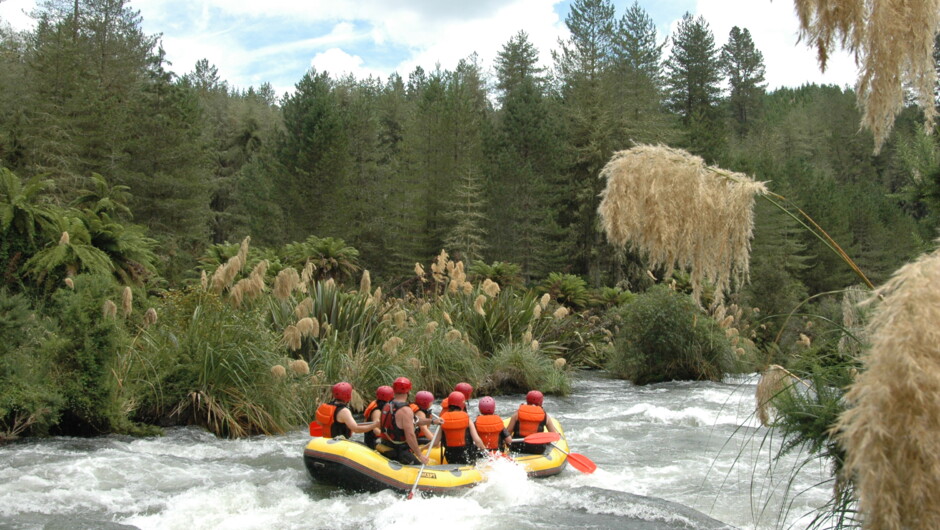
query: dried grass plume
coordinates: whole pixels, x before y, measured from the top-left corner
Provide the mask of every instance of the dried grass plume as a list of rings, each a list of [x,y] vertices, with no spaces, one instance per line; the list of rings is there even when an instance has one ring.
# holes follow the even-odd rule
[[[621,248],[628,247],[647,255],[652,267],[666,267],[666,277],[670,276],[674,267],[689,269],[694,299],[700,300],[703,286],[709,280],[715,287],[715,303],[720,303],[726,291],[747,279],[750,247],[754,224],[753,209],[755,196],[768,193],[766,187],[743,174],[706,166],[703,160],[684,151],[661,146],[641,145],[628,150],[617,152],[600,173],[607,180],[599,210],[608,241]]]
[[[905,91],[910,89],[923,112],[928,130],[932,128],[936,113],[934,101],[934,89],[937,79],[933,55],[935,37],[940,26],[940,0],[794,0],[801,28],[801,38],[810,46],[816,47],[821,70],[825,70],[831,50],[838,44],[852,53],[859,67],[859,76],[856,86],[857,100],[863,111],[862,125],[870,129],[874,135],[876,151],[881,147],[892,129],[895,117],[906,106]]]
[[[940,416],[940,272],[940,251],[935,251],[899,269],[890,281],[876,291],[871,301],[883,298],[873,312],[867,331],[871,346],[863,358],[864,368],[845,397],[850,406],[841,416],[835,428],[838,440],[846,450],[845,470],[855,481],[863,523],[866,528],[889,529],[940,528]]]

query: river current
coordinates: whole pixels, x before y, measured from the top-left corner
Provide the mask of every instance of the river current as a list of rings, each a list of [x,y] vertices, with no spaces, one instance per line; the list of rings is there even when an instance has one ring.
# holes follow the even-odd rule
[[[545,409],[563,423],[571,450],[590,458],[599,466],[595,474],[585,475],[570,466],[559,476],[532,480],[510,463],[500,463],[488,482],[459,494],[405,500],[404,494],[388,491],[376,494],[351,493],[312,482],[304,467],[301,452],[309,436],[305,431],[241,440],[222,440],[195,428],[171,428],[164,437],[143,439],[115,436],[88,439],[62,438],[23,441],[0,447],[0,529],[215,529],[322,528],[326,529],[445,528],[451,529],[596,528],[641,529],[805,528],[815,507],[825,504],[829,494],[828,473],[820,464],[801,465],[804,456],[796,452],[774,462],[777,443],[753,416],[756,376],[734,378],[721,383],[677,382],[639,387],[595,371],[577,374],[570,397],[546,397]],[[497,397],[497,413],[508,416],[524,396]]]

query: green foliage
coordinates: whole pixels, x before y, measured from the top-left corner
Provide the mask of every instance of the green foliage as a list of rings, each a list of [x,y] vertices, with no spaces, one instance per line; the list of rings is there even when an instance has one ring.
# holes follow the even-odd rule
[[[504,262],[495,261],[490,264],[478,261],[469,266],[468,277],[471,281],[480,282],[487,278],[497,283],[503,289],[515,289],[522,288],[524,283],[521,273],[521,266],[517,264]]]
[[[533,293],[527,292],[504,291],[495,297],[487,297],[479,288],[468,295],[457,294],[440,299],[440,308],[449,313],[456,327],[468,335],[470,341],[486,356],[492,355],[501,344],[519,340],[528,328],[534,317],[534,308],[537,302]],[[482,296],[484,300],[478,307],[483,313],[478,312],[476,300]]]
[[[361,269],[358,262],[359,254],[358,250],[348,245],[341,239],[331,237],[321,238],[314,236],[310,236],[303,242],[286,244],[282,252],[283,261],[286,266],[293,266],[299,270],[304,268],[308,262],[316,266],[312,276],[316,280],[323,280],[332,279],[339,283],[345,283],[355,278]]]
[[[605,310],[610,309],[614,307],[621,306],[631,301],[635,296],[635,294],[617,287],[601,287],[603,288],[591,290],[588,296],[590,307]]]
[[[307,376],[290,376],[292,380],[284,381],[272,374],[272,367],[282,363],[284,358],[278,351],[278,335],[268,327],[260,306],[236,309],[216,295],[197,287],[169,293],[157,311],[162,315],[158,324],[145,330],[139,345],[141,358],[151,360],[139,366],[140,373],[132,373],[130,378],[138,377],[152,382],[152,387],[140,386],[138,417],[160,421],[171,419],[184,424],[199,424],[219,436],[240,437],[255,434],[281,433],[309,418],[314,389]]]
[[[663,286],[656,286],[636,298],[621,310],[622,323],[614,343],[614,350],[607,366],[618,377],[629,379],[638,385],[673,380],[720,380],[725,372],[733,371],[734,365],[730,343],[717,323],[701,311],[688,296],[676,293]]]
[[[547,293],[556,301],[561,304],[574,309],[580,309],[587,306],[589,299],[589,293],[587,287],[587,283],[581,278],[575,275],[562,273],[553,272],[542,282],[538,288],[539,293]]]
[[[61,419],[56,428],[57,432],[75,435],[92,435],[125,431],[130,427],[117,399],[117,383],[111,371],[112,363],[131,346],[131,338],[124,325],[123,318],[103,309],[103,304],[120,299],[120,291],[109,274],[81,274],[73,279],[75,289],[57,289],[46,312],[57,316],[59,324],[57,335],[61,342],[57,346],[53,359],[56,374],[55,381],[65,400]]]
[[[57,422],[65,399],[54,383],[55,366],[53,356],[57,343],[49,320],[38,320],[24,295],[11,295],[5,287],[0,292],[0,335],[3,339],[0,343],[0,443],[24,435],[46,435]]]
[[[545,393],[567,395],[570,391],[570,383],[566,374],[562,369],[556,368],[550,357],[526,344],[503,344],[488,362],[490,374],[479,392],[524,393],[532,389],[538,389]]]

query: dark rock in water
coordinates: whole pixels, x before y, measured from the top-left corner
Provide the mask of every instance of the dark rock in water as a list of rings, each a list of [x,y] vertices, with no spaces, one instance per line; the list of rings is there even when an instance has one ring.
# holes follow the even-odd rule
[[[687,506],[662,499],[638,495],[593,487],[570,488],[564,500],[556,504],[556,508],[546,512],[544,507],[532,509],[527,518],[534,522],[539,522],[535,526],[574,527],[586,529],[663,530],[734,530],[732,526],[717,520]],[[565,507],[567,510],[556,509]]]

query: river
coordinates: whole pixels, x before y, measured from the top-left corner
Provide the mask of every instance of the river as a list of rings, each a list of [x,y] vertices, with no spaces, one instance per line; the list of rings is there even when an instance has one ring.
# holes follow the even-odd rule
[[[401,493],[356,494],[313,483],[303,467],[302,449],[309,436],[304,431],[240,440],[221,440],[196,428],[171,428],[164,437],[139,439],[120,436],[26,440],[0,447],[0,529],[72,529],[131,528],[152,529],[385,528],[511,529],[534,528],[711,529],[724,528],[805,528],[814,508],[827,502],[826,469],[817,464],[802,467],[794,478],[790,475],[803,458],[797,453],[773,463],[775,441],[756,421],[753,411],[756,376],[733,378],[722,383],[677,382],[640,387],[594,372],[578,374],[569,397],[546,396],[545,408],[564,425],[572,451],[585,455],[599,466],[595,473],[587,476],[569,466],[560,476],[533,480],[509,463],[501,464],[489,482],[460,494],[405,500]],[[497,413],[508,415],[523,396],[497,397]]]

